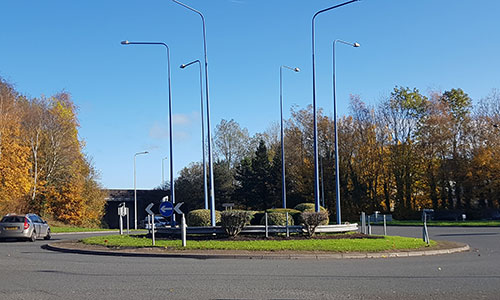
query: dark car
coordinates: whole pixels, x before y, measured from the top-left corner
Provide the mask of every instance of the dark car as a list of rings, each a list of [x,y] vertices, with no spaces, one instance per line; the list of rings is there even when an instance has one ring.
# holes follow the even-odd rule
[[[46,221],[45,221],[35,214],[9,214],[0,219],[0,239],[25,239],[29,240],[33,242],[38,238],[50,239],[51,235],[50,228]]]

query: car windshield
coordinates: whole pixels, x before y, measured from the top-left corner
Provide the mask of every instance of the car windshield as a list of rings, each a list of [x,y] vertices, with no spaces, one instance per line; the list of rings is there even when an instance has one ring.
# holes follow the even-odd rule
[[[4,216],[0,222],[7,223],[24,223],[24,217],[22,216]]]

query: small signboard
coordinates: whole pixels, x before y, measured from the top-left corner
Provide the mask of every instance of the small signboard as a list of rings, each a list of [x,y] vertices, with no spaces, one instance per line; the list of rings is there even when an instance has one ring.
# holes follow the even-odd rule
[[[173,215],[174,208],[172,203],[167,201],[163,202],[161,202],[159,209],[161,215],[165,217],[169,217]]]

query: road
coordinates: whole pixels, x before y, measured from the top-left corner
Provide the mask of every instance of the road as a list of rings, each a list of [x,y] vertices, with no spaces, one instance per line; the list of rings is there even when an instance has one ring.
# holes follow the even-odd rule
[[[40,240],[34,243],[26,242],[0,242],[0,299],[209,299],[500,299],[500,228],[470,228],[430,227],[431,239],[456,241],[467,243],[473,248],[470,252],[438,256],[380,259],[320,260],[277,260],[241,259],[207,260],[168,258],[113,257],[61,253],[48,251],[41,248],[47,242]],[[388,227],[388,234],[421,237],[421,227]],[[81,235],[58,235],[53,239],[78,239]],[[374,227],[373,233],[383,232],[381,227]]]

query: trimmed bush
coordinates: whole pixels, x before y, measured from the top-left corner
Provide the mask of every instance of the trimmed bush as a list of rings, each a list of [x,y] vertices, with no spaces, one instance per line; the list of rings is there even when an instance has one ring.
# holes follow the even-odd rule
[[[292,218],[293,218],[293,223],[296,224],[300,224],[300,215],[301,211],[289,208],[286,209],[282,208],[277,208],[273,209],[269,209],[265,211],[267,212],[270,213],[281,213],[285,214],[287,211],[289,214],[289,219]]]
[[[294,209],[299,211],[302,212],[315,212],[315,204],[313,203],[301,203],[296,206],[295,207]],[[328,225],[329,223],[328,211],[324,207],[320,206],[320,212],[325,212],[327,217],[320,225]],[[299,224],[305,224],[301,214],[300,213],[297,217],[296,223]]]
[[[283,212],[278,211],[274,211],[273,213],[272,209],[270,213],[268,210],[268,225],[273,225],[286,226],[286,213],[285,209]],[[289,225],[294,225],[294,220],[293,215],[289,212],[288,226]],[[265,224],[265,213],[261,218],[260,224],[263,225]]]
[[[192,227],[192,226],[196,227],[205,226],[211,226],[211,211],[208,209],[199,209],[197,210],[193,210],[188,213],[186,217],[186,221],[188,226]],[[215,211],[216,219],[216,224],[220,223],[221,219],[221,214],[219,211]]]
[[[328,220],[328,215],[327,213],[323,211],[317,212],[310,212],[306,211],[306,212],[301,213],[302,218],[307,231],[307,235],[310,237],[314,236],[316,228],[326,220]]]
[[[247,211],[228,210],[230,211],[223,211],[221,214],[221,226],[228,236],[235,237],[240,233],[246,224],[250,221],[251,217],[251,213]]]

